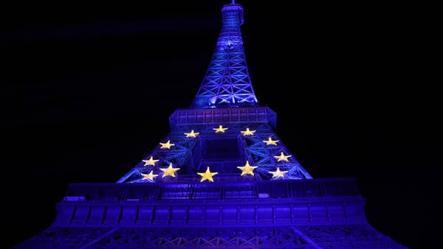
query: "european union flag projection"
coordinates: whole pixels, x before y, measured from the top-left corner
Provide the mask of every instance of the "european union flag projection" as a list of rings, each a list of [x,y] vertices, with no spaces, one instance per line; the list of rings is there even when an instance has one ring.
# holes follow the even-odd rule
[[[243,22],[243,7],[234,2],[222,8],[222,29],[209,67],[191,108],[176,110],[170,117],[170,133],[136,165],[116,183],[83,183],[70,185],[65,196],[57,206],[57,217],[50,227],[36,236],[20,244],[16,248],[137,248],[192,249],[201,248],[246,249],[259,248],[264,249],[365,248],[370,249],[405,248],[378,232],[366,221],[364,209],[365,201],[360,195],[354,179],[314,179],[275,133],[276,123],[276,113],[268,107],[258,105],[247,67],[240,27]]]
[[[119,180],[120,183],[141,183],[193,181],[198,182],[200,173],[207,170],[218,174],[211,180],[233,179],[244,174],[240,167],[250,163],[254,166],[253,171],[246,178],[252,177],[257,180],[312,179],[311,175],[302,167],[295,157],[275,134],[276,114],[269,107],[258,106],[256,97],[251,82],[246,61],[240,27],[244,22],[242,5],[233,3],[225,5],[222,9],[222,29],[217,41],[214,54],[202,83],[191,108],[178,110],[170,116],[171,133],[131,171]],[[161,172],[171,164],[180,170],[171,177],[167,177]],[[152,158],[158,159],[157,165],[148,164],[148,168],[145,161]],[[158,176],[154,177],[144,177],[149,174]]]

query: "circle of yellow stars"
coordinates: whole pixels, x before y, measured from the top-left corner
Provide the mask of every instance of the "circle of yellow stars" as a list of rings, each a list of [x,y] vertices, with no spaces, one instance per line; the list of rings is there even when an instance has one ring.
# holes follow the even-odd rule
[[[181,168],[175,167],[170,162],[167,168],[159,168],[162,173],[162,178],[169,177],[173,178],[177,177],[177,172]],[[218,172],[211,172],[209,165],[204,172],[196,172],[201,177],[200,182],[214,182],[214,176],[218,174]],[[254,171],[258,166],[252,166],[249,161],[246,161],[245,165],[236,167],[241,171],[241,176],[249,175],[254,176]],[[272,175],[272,179],[283,179],[289,171],[284,171],[277,167],[275,171],[268,171],[268,173]],[[141,172],[142,179],[150,182],[154,182],[155,178],[160,175],[154,173],[153,169],[147,174]],[[148,159],[142,160],[144,166],[150,166],[154,167],[161,159],[155,159],[152,155]],[[280,154],[275,156],[274,157],[277,162],[289,162],[289,158],[291,158],[291,155],[287,155],[283,152],[280,152]],[[176,145],[170,141],[172,140],[168,140],[165,142],[160,142],[160,150],[169,150]],[[267,146],[277,146],[280,141],[279,140],[275,140],[271,137],[266,138],[268,139],[261,141]],[[219,124],[219,126],[212,129],[217,134],[222,134],[227,132],[229,128]],[[240,131],[241,135],[246,137],[249,136],[254,136],[257,130],[252,130],[249,128]],[[192,129],[191,131],[184,133],[185,137],[191,139],[196,138],[201,134]]]

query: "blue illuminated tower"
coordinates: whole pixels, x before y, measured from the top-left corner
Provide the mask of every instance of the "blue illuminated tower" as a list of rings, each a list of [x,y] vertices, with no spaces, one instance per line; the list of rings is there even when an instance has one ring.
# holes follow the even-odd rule
[[[268,107],[259,105],[251,81],[246,61],[240,27],[243,23],[243,8],[234,2],[222,8],[222,27],[211,62],[191,107],[177,110],[170,116],[170,133],[131,170],[115,183],[87,183],[70,185],[65,197],[57,206],[57,217],[53,224],[42,233],[20,244],[18,248],[237,248],[287,249],[294,248],[366,248],[370,249],[405,248],[378,232],[367,223],[364,211],[364,199],[359,195],[354,179],[313,179],[275,133],[276,123],[276,113]]]
[[[217,41],[215,51],[203,80],[191,108],[177,110],[170,117],[171,134],[164,138],[164,142],[170,141],[175,145],[168,149],[162,149],[160,145],[145,157],[159,160],[155,166],[167,166],[171,163],[180,170],[180,176],[172,181],[188,181],[188,179],[198,178],[197,172],[209,166],[215,171],[219,173],[217,177],[219,180],[228,178],[235,181],[251,180],[246,177],[240,177],[238,166],[244,165],[246,161],[253,163],[256,167],[254,177],[258,180],[268,180],[273,176],[269,172],[278,168],[283,171],[288,171],[283,178],[288,179],[312,179],[310,175],[297,161],[274,132],[276,121],[276,113],[267,107],[259,106],[253,89],[246,61],[240,27],[243,23],[243,8],[238,4],[228,4],[222,8],[222,29]],[[146,182],[142,175],[152,170],[142,161],[130,172],[118,181],[120,182],[141,183]],[[214,129],[221,126],[228,128],[225,132],[216,133]],[[185,135],[191,131],[198,132],[198,136],[191,138]],[[161,178],[156,181],[171,181],[169,178]],[[243,134],[248,129],[249,133]],[[284,155],[279,159],[275,158]]]
[[[232,4],[223,6],[222,13],[223,23],[221,32],[219,36],[214,54],[203,81],[194,102],[194,106],[200,108],[217,107],[225,105],[230,107],[237,106],[257,105],[257,100],[251,82],[245,57],[240,27],[243,22],[243,10],[240,5]]]

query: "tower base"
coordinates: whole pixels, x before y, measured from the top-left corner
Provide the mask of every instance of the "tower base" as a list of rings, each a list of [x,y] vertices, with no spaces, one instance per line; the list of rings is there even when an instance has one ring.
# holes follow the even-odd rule
[[[294,181],[257,181],[201,183],[124,184],[104,183],[71,184],[63,200],[57,206],[57,218],[50,227],[38,235],[20,244],[16,248],[165,248],[171,249],[182,248],[245,248],[281,249],[296,248],[368,248],[372,249],[405,248],[377,231],[368,224],[364,212],[364,200],[359,194],[354,179],[318,179]]]

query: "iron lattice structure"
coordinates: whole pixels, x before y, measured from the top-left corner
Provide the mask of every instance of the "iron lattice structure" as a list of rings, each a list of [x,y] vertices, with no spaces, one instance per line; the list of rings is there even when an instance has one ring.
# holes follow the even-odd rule
[[[223,22],[222,30],[219,36],[213,56],[194,102],[194,106],[200,108],[207,108],[221,106],[231,106],[256,105],[257,101],[251,82],[246,61],[243,45],[243,41],[241,33],[240,26],[243,22],[243,11],[242,6],[235,4],[225,5],[222,10]]]
[[[172,114],[170,118],[171,132],[163,141],[171,141],[176,145],[169,150],[163,150],[158,146],[144,158],[147,159],[151,157],[160,159],[159,167],[154,168],[155,174],[162,174],[159,168],[166,167],[171,163],[180,169],[180,178],[190,178],[209,165],[218,172],[223,174],[238,173],[237,167],[242,165],[247,161],[257,166],[258,178],[268,180],[271,176],[269,172],[278,168],[287,172],[285,177],[289,179],[312,179],[311,175],[302,167],[295,157],[281,141],[273,130],[276,124],[276,114],[269,107],[258,107],[256,97],[251,82],[246,61],[240,27],[243,23],[243,8],[238,4],[227,4],[222,9],[222,29],[218,38],[215,51],[203,81],[190,109],[179,110]],[[142,174],[146,174],[153,169],[146,167],[142,161],[135,168],[117,182],[128,182],[137,183],[150,181],[143,180]],[[208,158],[209,143],[218,143],[219,154]],[[278,162],[275,158],[280,152],[290,156],[290,160]],[[228,128],[227,132],[222,134],[215,134],[213,129],[220,125]],[[185,133],[194,130],[200,134],[197,138],[186,138]],[[270,138],[279,141],[276,145],[268,146],[263,141]],[[242,136],[242,131],[248,128],[256,132],[251,136]],[[219,152],[235,150],[230,156]]]
[[[161,174],[160,168],[165,168],[171,163],[180,169],[178,178],[161,178],[157,181],[187,181],[191,179],[198,181],[197,172],[204,170],[208,165],[219,173],[219,177],[234,177],[241,174],[237,167],[242,165],[247,161],[257,166],[255,177],[248,179],[272,180],[269,172],[278,168],[287,172],[285,179],[312,179],[311,175],[305,170],[276,134],[273,128],[277,115],[268,107],[241,108],[194,109],[188,109],[178,110],[170,116],[171,132],[163,141],[170,141],[175,144],[170,150],[163,150],[160,145],[144,157],[147,159],[151,157],[160,159],[156,167],[146,167],[143,162],[138,163],[135,168],[119,180],[120,184],[124,182],[137,183],[154,183],[143,179],[142,174],[146,174],[152,170],[157,174]],[[282,153],[292,156],[286,162],[280,162],[274,157]],[[222,123],[228,130],[222,134],[216,134],[213,129]],[[187,138],[184,134],[192,130],[198,131],[199,135],[195,138]],[[244,136],[241,132],[248,129],[255,131],[254,135]],[[270,138],[279,142],[274,145],[266,145],[265,141]],[[210,144],[217,144],[213,149]]]
[[[364,200],[359,196],[355,182],[351,179],[318,179],[312,180],[260,181],[221,181],[211,184],[183,182],[147,184],[115,184],[111,183],[71,184],[63,201],[58,204],[56,221],[49,228],[40,234],[20,244],[17,248],[45,249],[50,248],[107,248],[208,249],[212,248],[263,249],[317,249],[326,248],[349,249],[377,249],[404,248],[374,229],[367,223],[364,213]]]
[[[360,196],[354,179],[313,179],[275,133],[277,114],[268,107],[258,106],[247,69],[240,30],[240,26],[243,22],[243,8],[238,4],[232,3],[222,7],[223,27],[209,68],[191,108],[176,110],[170,117],[170,134],[139,163],[116,183],[93,183],[71,184],[64,198],[57,204],[57,216],[53,224],[43,232],[19,244],[17,248],[45,249],[50,248],[78,248],[87,249],[98,248],[209,249],[213,248],[224,249],[333,249],[387,249],[405,248],[370,226],[365,218],[364,199]],[[217,174],[213,182],[200,182],[200,174],[209,166]],[[253,169],[253,174],[242,175],[238,167],[248,162]],[[166,176],[165,168],[174,166],[178,174]],[[282,170],[275,178],[276,169]]]

